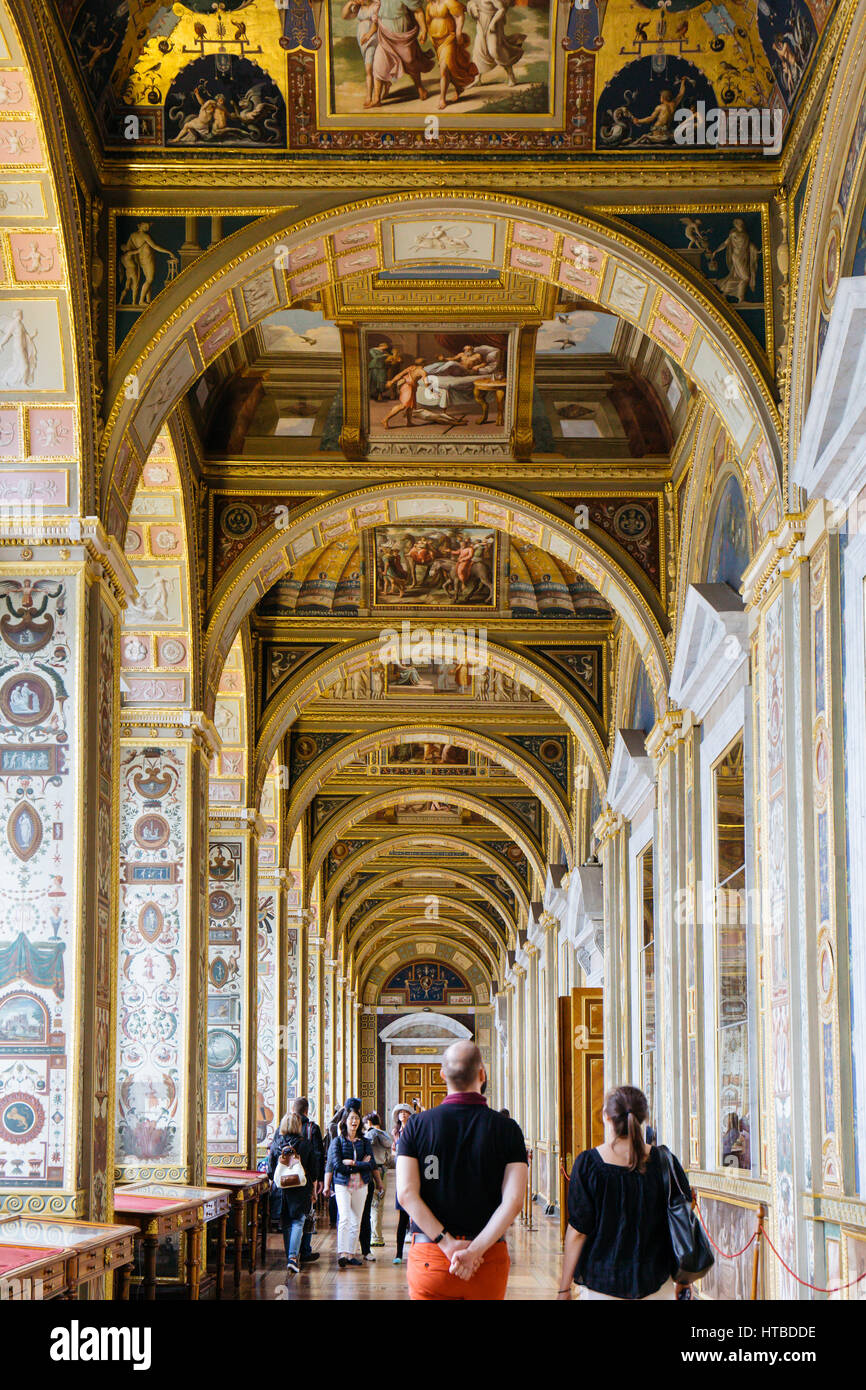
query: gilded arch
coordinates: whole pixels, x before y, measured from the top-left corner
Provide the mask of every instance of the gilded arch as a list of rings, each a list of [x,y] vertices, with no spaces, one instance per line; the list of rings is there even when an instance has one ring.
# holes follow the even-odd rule
[[[118,358],[110,385],[113,399],[103,440],[103,513],[110,531],[123,531],[132,476],[169,408],[187,391],[204,369],[205,319],[212,329],[216,303],[233,326],[236,338],[263,315],[338,282],[340,277],[333,249],[312,279],[305,275],[301,286],[279,264],[282,255],[299,250],[312,238],[324,238],[380,213],[436,211],[447,196],[449,214],[480,207],[512,225],[516,214],[524,225],[535,225],[556,233],[556,252],[527,273],[547,282],[571,288],[634,323],[663,348],[704,391],[729,429],[743,458],[754,461],[767,509],[765,527],[772,525],[780,503],[779,419],[769,386],[732,327],[709,298],[659,258],[619,232],[600,227],[587,219],[522,199],[505,199],[494,194],[462,192],[458,195],[404,193],[324,212],[289,229],[276,229],[225,264],[216,251],[199,266],[204,291],[188,297],[158,329],[146,313]],[[139,398],[130,402],[119,388],[130,372],[139,383]],[[359,273],[347,268],[344,278],[351,279]]]
[[[569,810],[562,797],[561,789],[545,774],[533,767],[529,760],[494,739],[476,732],[449,725],[419,722],[405,726],[381,728],[335,745],[306,769],[293,785],[293,799],[288,826],[289,837],[293,834],[305,810],[329,776],[352,761],[356,755],[407,740],[445,742],[480,752],[513,773],[536,795],[550,815],[566,846],[572,844],[567,822]]]
[[[313,877],[321,867],[332,845],[363,820],[377,811],[418,799],[420,793],[429,795],[429,785],[412,781],[409,785],[390,788],[372,797],[359,797],[329,820],[310,846],[308,873]],[[490,806],[484,798],[446,786],[436,792],[437,800],[467,810],[473,811],[501,830],[520,846],[530,863],[539,861],[540,848],[524,825],[511,815]]]
[[[493,873],[505,879],[517,903],[522,908],[524,922],[528,919],[530,902],[527,889],[513,869],[501,856],[477,842],[463,840],[444,834],[405,835],[391,837],[387,842],[376,842],[358,851],[347,859],[328,887],[322,915],[322,920],[328,920],[342,889],[352,876],[379,858],[392,855],[402,848],[426,847],[477,860]]]
[[[599,785],[604,785],[609,770],[606,749],[597,729],[578,699],[571,695],[559,681],[524,655],[487,640],[487,664],[521,682],[527,688],[535,691],[568,726],[583,746]],[[372,654],[381,648],[381,640],[374,638],[328,655],[317,665],[281,686],[264,710],[261,721],[256,764],[257,782],[262,766],[267,766],[281,738],[309,702],[322,692],[331,677],[349,662],[366,653]]]
[[[502,920],[507,941],[512,945],[516,934],[516,922],[505,902],[496,895],[488,884],[458,870],[451,869],[441,875],[449,882],[481,897],[490,905]],[[406,871],[397,869],[382,876],[372,885],[364,885],[351,896],[337,916],[335,934],[337,940],[344,934],[353,914],[363,903],[369,894],[387,892],[390,887],[405,880],[407,876]],[[355,937],[348,935],[350,948]],[[432,889],[432,882],[426,886]]]

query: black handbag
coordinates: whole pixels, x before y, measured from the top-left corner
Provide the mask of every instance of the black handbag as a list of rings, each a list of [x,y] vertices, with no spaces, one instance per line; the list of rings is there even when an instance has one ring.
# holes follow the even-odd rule
[[[664,1169],[669,1233],[676,1270],[672,1277],[678,1285],[688,1285],[702,1278],[714,1264],[714,1258],[708,1239],[687,1195],[683,1191],[678,1180],[670,1151],[666,1146],[658,1145],[657,1149]]]

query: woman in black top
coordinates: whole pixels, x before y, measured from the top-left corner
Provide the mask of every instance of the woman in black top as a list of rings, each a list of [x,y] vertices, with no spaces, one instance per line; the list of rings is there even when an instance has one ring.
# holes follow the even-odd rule
[[[584,1286],[580,1298],[626,1300],[646,1299],[671,1300],[676,1298],[675,1264],[668,1230],[666,1176],[656,1148],[645,1145],[644,1131],[648,1116],[647,1099],[639,1089],[623,1085],[606,1094],[603,1111],[605,1143],[578,1155],[572,1170],[568,1196],[568,1222],[558,1300],[570,1299],[572,1281]],[[674,1171],[684,1195],[692,1195],[679,1161],[671,1155]]]

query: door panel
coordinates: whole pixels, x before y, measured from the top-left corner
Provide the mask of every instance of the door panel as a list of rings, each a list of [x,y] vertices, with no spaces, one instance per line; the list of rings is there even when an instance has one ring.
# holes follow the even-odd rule
[[[559,1080],[560,1094],[560,1151],[565,1169],[569,1176],[575,1155],[604,1141],[601,1114],[604,1094],[603,1053],[603,1014],[602,989],[572,989],[571,997],[558,999]],[[563,1236],[567,1220],[566,1198],[567,1181],[560,1173],[561,1211],[561,1232]]]
[[[445,1097],[447,1089],[440,1075],[440,1062],[416,1064],[400,1064],[399,1081],[399,1100],[411,1102],[417,1098],[425,1109],[438,1105]]]

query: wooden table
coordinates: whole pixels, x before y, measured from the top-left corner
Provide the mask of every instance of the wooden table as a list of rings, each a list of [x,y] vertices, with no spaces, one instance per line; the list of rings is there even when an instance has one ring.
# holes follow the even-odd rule
[[[270,1181],[265,1173],[259,1171],[230,1168],[208,1167],[206,1174],[208,1184],[232,1189],[232,1201],[234,1250],[234,1274],[235,1288],[239,1286],[242,1269],[242,1252],[246,1204],[251,1203],[251,1218],[249,1272],[254,1275],[257,1265],[259,1206],[263,1198],[264,1225],[262,1248],[266,1251],[267,1216]]]
[[[74,1298],[80,1290],[111,1271],[119,1271],[119,1297],[128,1297],[129,1275],[134,1256],[134,1240],[138,1233],[134,1226],[60,1219],[43,1216],[0,1216],[0,1274],[7,1281],[18,1281],[22,1298]],[[25,1280],[31,1285],[27,1293],[23,1291]]]
[[[187,1232],[186,1265],[186,1282],[191,1300],[198,1301],[200,1284],[202,1235],[205,1224],[213,1219],[220,1222],[218,1243],[217,1296],[222,1292],[225,1249],[225,1226],[231,1203],[231,1192],[225,1188],[206,1188],[143,1181],[121,1186],[115,1190],[115,1219],[129,1220],[136,1227],[143,1251],[142,1289],[146,1300],[156,1299],[156,1261],[160,1237],[179,1232]]]
[[[508,382],[506,380],[482,379],[475,382],[473,386],[473,395],[475,400],[482,405],[482,414],[478,423],[483,424],[487,423],[489,412],[489,395],[493,394],[496,400],[497,416],[496,424],[500,426],[504,424],[504,406]]]

